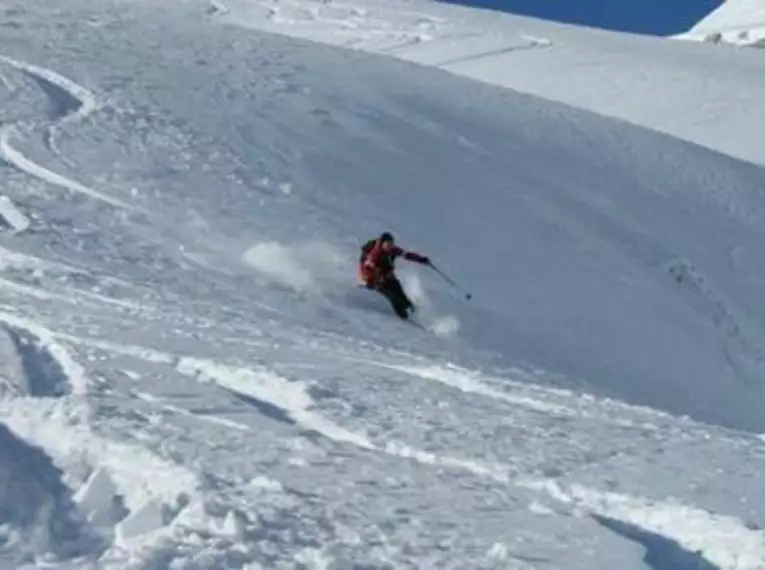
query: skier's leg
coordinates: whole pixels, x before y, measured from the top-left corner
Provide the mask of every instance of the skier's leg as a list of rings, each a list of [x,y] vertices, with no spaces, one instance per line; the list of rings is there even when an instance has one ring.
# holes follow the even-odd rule
[[[395,276],[391,276],[381,285],[380,290],[390,301],[395,313],[400,317],[404,319],[408,318],[410,310],[414,310],[414,305],[406,295],[399,281]]]
[[[400,282],[397,277],[393,276],[391,279],[391,287],[393,292],[401,301],[406,307],[412,310],[415,308],[413,303],[404,290]]]

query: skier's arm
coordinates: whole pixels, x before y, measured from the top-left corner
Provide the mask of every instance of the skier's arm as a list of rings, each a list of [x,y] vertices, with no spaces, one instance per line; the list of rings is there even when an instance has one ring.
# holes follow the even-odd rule
[[[402,250],[402,252],[404,259],[422,264],[429,265],[430,261],[428,257],[419,254],[415,252],[405,251]]]

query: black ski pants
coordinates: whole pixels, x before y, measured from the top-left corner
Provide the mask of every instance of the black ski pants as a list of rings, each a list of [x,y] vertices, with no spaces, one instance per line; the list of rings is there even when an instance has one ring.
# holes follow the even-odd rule
[[[392,306],[394,311],[400,318],[407,319],[410,311],[414,309],[414,305],[404,291],[402,285],[396,276],[389,276],[377,286],[377,290],[389,300]]]

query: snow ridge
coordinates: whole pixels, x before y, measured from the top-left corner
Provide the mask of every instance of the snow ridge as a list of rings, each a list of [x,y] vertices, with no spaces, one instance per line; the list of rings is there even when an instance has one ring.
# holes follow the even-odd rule
[[[578,484],[564,485],[556,481],[533,481],[528,480],[518,482],[521,486],[545,492],[570,509],[580,509],[593,514],[603,521],[612,521],[606,526],[615,527],[614,520],[622,522],[621,529],[632,527],[632,534],[639,533],[638,529],[661,536],[680,545],[686,553],[699,553],[692,562],[709,567],[751,569],[761,568],[765,559],[765,531],[750,528],[737,518],[723,515],[715,515],[700,509],[680,504],[673,500],[661,501],[652,501],[611,492],[598,491]],[[697,568],[689,565],[682,568]]]

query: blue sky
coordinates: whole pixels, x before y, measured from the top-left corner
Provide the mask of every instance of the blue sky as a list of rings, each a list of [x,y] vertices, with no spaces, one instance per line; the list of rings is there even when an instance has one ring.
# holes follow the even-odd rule
[[[444,0],[460,4],[494,9],[542,18],[636,33],[664,35],[685,31],[721,4],[723,0]]]

